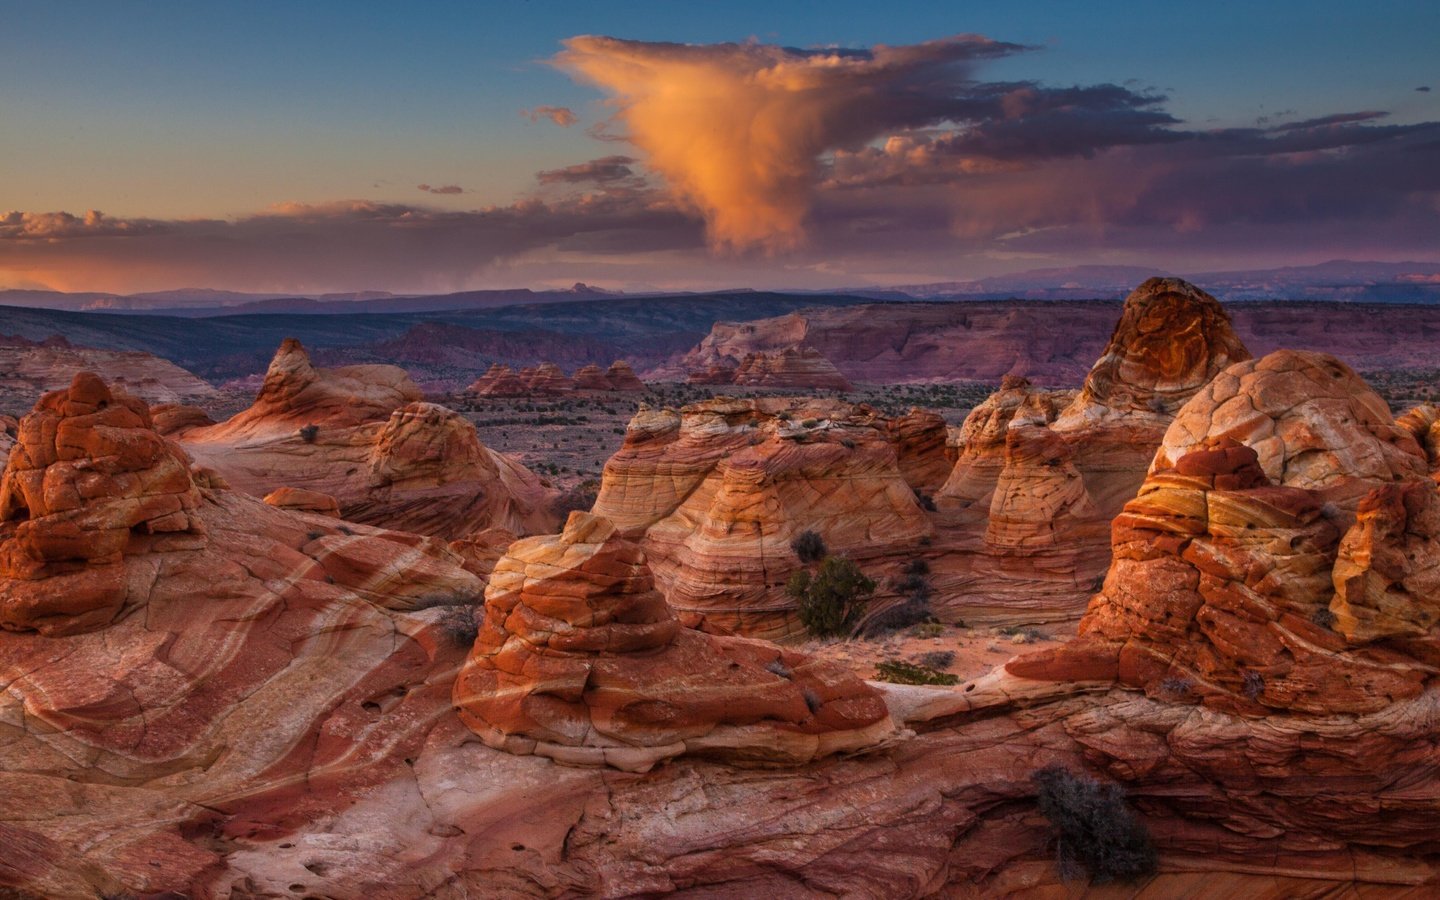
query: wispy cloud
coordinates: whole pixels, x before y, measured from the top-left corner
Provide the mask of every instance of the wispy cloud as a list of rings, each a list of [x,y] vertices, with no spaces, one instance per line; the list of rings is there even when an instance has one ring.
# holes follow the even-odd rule
[[[532,122],[547,120],[561,127],[570,127],[579,121],[578,115],[568,107],[554,106],[538,106],[531,109],[522,110],[521,114]]]
[[[586,162],[557,169],[540,171],[536,177],[541,184],[578,183],[588,182],[603,183],[632,178],[635,174],[632,168],[636,161],[633,157],[615,155],[600,158]]]
[[[423,192],[439,195],[457,195],[465,192],[461,186],[457,185],[452,185],[434,186],[424,183],[417,185],[417,189]]]

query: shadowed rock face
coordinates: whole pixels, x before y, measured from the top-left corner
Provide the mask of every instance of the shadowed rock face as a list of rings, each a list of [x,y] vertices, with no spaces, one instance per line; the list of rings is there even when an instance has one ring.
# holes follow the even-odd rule
[[[528,538],[512,545],[490,575],[483,629],[456,683],[455,702],[463,720],[490,746],[516,753],[545,755],[570,764],[604,765],[644,772],[657,762],[686,752],[754,763],[793,765],[832,753],[870,746],[895,733],[880,695],[842,668],[759,642],[717,637],[683,628],[654,585],[640,548],[619,537],[610,521],[576,511],[559,536]]]
[[[176,436],[196,459],[220,473],[234,488],[264,497],[284,487],[331,496],[346,520],[452,539],[496,526],[522,533],[551,530],[559,521],[550,508],[555,494],[522,466],[482,445],[471,422],[443,406],[423,402],[401,370],[383,366],[359,366],[333,370],[314,369],[300,344],[287,340],[272,363],[265,384],[253,406],[220,425],[177,427]]]
[[[1138,496],[1113,523],[1114,564],[1081,625],[1082,642],[1060,653],[1073,659],[1082,646],[1099,655],[1113,654],[1121,682],[1233,712],[1366,713],[1419,696],[1440,658],[1440,500],[1428,475],[1423,453],[1408,432],[1396,427],[1379,397],[1337,360],[1319,354],[1279,351],[1261,360],[1233,365],[1181,410]]]
[[[904,474],[888,422],[868,407],[833,401],[801,401],[779,398],[736,400],[721,398],[671,410],[642,409],[631,421],[623,448],[608,461],[594,510],[641,544],[670,603],[682,612],[700,616],[713,625],[751,635],[780,636],[796,629],[793,600],[784,594],[785,581],[802,565],[790,545],[806,529],[820,533],[831,553],[848,555],[862,563],[909,554],[933,529]],[[914,472],[924,470],[923,454],[909,453],[906,460]]]

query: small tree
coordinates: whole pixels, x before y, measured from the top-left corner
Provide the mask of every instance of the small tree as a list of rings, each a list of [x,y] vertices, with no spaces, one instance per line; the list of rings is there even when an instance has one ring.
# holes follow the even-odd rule
[[[791,542],[791,547],[802,563],[809,564],[821,561],[827,554],[827,547],[822,537],[816,532],[812,530],[805,530],[798,534]]]
[[[847,633],[857,617],[861,606],[873,593],[876,586],[853,561],[844,557],[826,557],[813,577],[807,570],[796,571],[787,584],[787,594],[797,602],[799,620],[814,635],[823,637]]]
[[[298,433],[301,439],[306,443],[314,443],[317,437],[319,429],[318,425],[311,423],[303,426],[298,429]]]

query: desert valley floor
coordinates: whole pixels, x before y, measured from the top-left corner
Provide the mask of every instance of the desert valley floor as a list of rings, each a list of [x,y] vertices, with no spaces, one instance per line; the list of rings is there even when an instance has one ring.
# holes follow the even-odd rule
[[[0,896],[30,898],[910,897],[1324,898],[1440,896],[1440,414],[1440,306],[1220,301],[1182,279],[1152,278],[1119,303],[1105,301],[831,302],[775,295],[508,306],[477,314],[140,316],[0,309]]]

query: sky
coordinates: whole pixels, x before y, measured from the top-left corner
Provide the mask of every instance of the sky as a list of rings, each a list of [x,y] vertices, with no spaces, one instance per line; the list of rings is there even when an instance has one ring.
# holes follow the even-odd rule
[[[973,2],[479,3],[0,3],[0,287],[127,292],[195,287],[274,292],[560,287],[579,281],[613,289],[822,288],[961,280],[1052,265],[1127,264],[1180,272],[1313,263],[1334,258],[1436,260],[1440,248],[1440,3],[1418,2],[1080,3]]]

